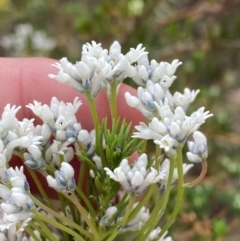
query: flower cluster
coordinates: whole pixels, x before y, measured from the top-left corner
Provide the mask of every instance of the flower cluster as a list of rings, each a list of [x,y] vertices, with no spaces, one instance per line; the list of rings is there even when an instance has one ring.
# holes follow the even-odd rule
[[[26,180],[26,178],[23,172],[23,167],[19,168],[17,167],[14,169],[10,168],[5,171],[5,176],[2,180],[2,184],[0,184],[0,196],[1,200],[0,213],[1,217],[0,218],[0,235],[2,235],[5,240],[15,241],[16,235],[20,241],[25,227],[30,222],[32,218],[32,214],[31,212],[35,205],[30,196],[29,190],[29,186]],[[5,238],[3,235],[5,232]]]
[[[138,194],[140,194],[145,191],[148,186],[161,180],[163,180],[166,175],[165,171],[158,171],[154,168],[147,169],[148,159],[147,161],[147,156],[144,152],[138,159],[134,164],[131,169],[131,167],[130,167],[127,159],[123,159],[120,164],[120,166],[115,169],[113,173],[110,169],[106,167],[104,169],[109,176],[114,180],[120,183],[126,192]]]
[[[87,98],[95,127],[90,131],[86,130],[76,115],[83,102],[77,97],[70,103],[65,103],[53,97],[49,105],[34,101],[26,106],[38,117],[42,120],[42,124],[34,125],[34,119],[24,119],[20,122],[15,116],[21,107],[6,105],[0,121],[0,240],[20,241],[45,240],[55,241],[59,240],[98,241],[106,240],[111,241],[116,238],[120,240],[159,241],[173,241],[167,233],[181,207],[183,196],[183,189],[197,184],[204,176],[206,172],[208,151],[206,137],[198,129],[212,114],[202,106],[191,114],[187,114],[189,106],[195,99],[199,92],[185,88],[183,93],[177,92],[172,94],[169,89],[176,78],[175,71],[183,63],[175,59],[171,63],[148,60],[148,54],[142,44],[130,49],[125,55],[121,51],[121,45],[116,41],[110,46],[109,50],[105,49],[99,43],[93,42],[83,45],[81,59],[73,65],[65,57],[53,65],[58,69],[57,75],[49,74],[50,78],[69,85]],[[136,97],[126,91],[125,99],[130,108],[136,108],[146,118],[146,122],[141,122],[132,130],[131,124],[121,120],[117,114],[117,103],[118,88],[125,78],[131,78],[138,86]],[[106,93],[111,113],[111,120],[99,120],[95,99],[102,89]],[[40,197],[32,194],[26,177],[22,167],[9,167],[10,161],[16,156],[20,158],[40,191]],[[172,213],[161,228],[157,226],[167,207],[171,191],[174,186],[177,186],[176,204]],[[196,180],[190,183],[184,183],[184,176],[193,165],[202,162],[202,172]],[[57,205],[49,197],[45,187],[39,176],[45,179],[45,183],[58,195]],[[184,162],[183,147],[187,140],[189,149],[186,155],[190,164]],[[155,149],[155,154],[149,152],[147,143],[149,139]],[[80,171],[76,167],[74,159],[80,163]],[[190,134],[193,134],[193,141],[188,141]]]
[[[54,64],[59,70],[58,75],[49,74],[49,77],[57,80],[60,82],[65,83],[71,86],[79,92],[84,93],[90,91],[92,97],[96,97],[100,89],[109,90],[109,83],[116,79],[118,83],[121,83],[126,76],[129,69],[130,65],[127,58],[121,52],[121,47],[119,43],[115,41],[111,46],[108,55],[108,50],[102,48],[101,44],[97,44],[94,40],[92,44],[86,43],[88,44],[83,45],[82,52],[82,56],[81,60],[74,65],[67,60],[67,58],[62,58],[59,63]]]
[[[204,113],[204,107],[200,108],[189,116],[186,115],[187,106],[195,99],[196,93],[199,91],[190,91],[185,89],[185,96],[176,100],[168,91],[163,94],[164,92],[159,83],[154,84],[148,81],[145,90],[141,87],[138,88],[138,97],[132,96],[127,92],[125,96],[127,103],[131,106],[139,109],[144,115],[150,119],[148,125],[142,122],[134,128],[138,131],[133,134],[133,138],[151,139],[165,151],[168,156],[174,156],[177,148],[180,144],[185,142],[188,136],[199,128],[204,123],[206,119],[213,115],[206,111]],[[154,89],[156,93],[153,93],[152,89]],[[146,95],[150,97],[147,100]],[[185,99],[189,100],[187,104]],[[155,87],[151,86],[155,84]]]

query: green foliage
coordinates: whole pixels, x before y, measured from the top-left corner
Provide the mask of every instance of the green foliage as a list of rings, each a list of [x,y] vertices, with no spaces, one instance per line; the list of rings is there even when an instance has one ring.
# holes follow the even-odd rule
[[[212,223],[213,226],[212,227],[214,236],[214,240],[215,239],[222,237],[226,234],[227,234],[228,230],[228,227],[226,221],[223,219],[219,220],[213,220]]]
[[[58,59],[66,55],[71,61],[80,60],[80,47],[83,43],[95,40],[102,43],[104,47],[111,44],[114,40],[118,40],[123,46],[123,52],[131,47],[135,47],[140,43],[147,47],[151,57],[159,61],[167,61],[177,58],[184,62],[177,72],[178,78],[175,83],[174,88],[181,92],[188,80],[188,88],[193,89],[200,85],[201,92],[196,101],[214,113],[214,117],[209,120],[211,124],[203,130],[209,138],[209,150],[210,155],[208,161],[209,168],[207,180],[203,185],[186,191],[186,211],[195,210],[197,217],[201,220],[204,215],[209,216],[215,220],[213,224],[214,240],[227,232],[219,232],[219,228],[224,230],[230,220],[219,221],[214,217],[223,209],[233,220],[235,212],[239,212],[238,196],[240,192],[239,182],[240,172],[239,168],[240,144],[239,112],[240,74],[240,53],[239,48],[240,30],[240,8],[239,1],[212,1],[208,0],[198,1],[186,0],[182,1],[128,0],[113,1],[105,0],[98,1],[36,0],[32,1],[22,0],[0,0],[0,56],[34,56],[38,55]],[[105,163],[110,161],[112,168],[116,167],[123,158],[127,158],[142,145],[134,139],[128,146],[126,139],[130,134],[130,127],[125,123],[122,129],[118,129],[118,123],[114,123],[111,133],[105,129],[108,123],[104,122],[99,129],[99,138],[104,137],[106,141],[106,151],[100,150],[98,154]],[[45,52],[40,52],[33,48],[31,38],[27,39],[26,47],[20,53],[13,48],[8,49],[1,44],[1,37],[14,34],[16,26],[22,23],[31,23],[35,31],[44,30],[48,36],[54,39],[56,46],[52,50]],[[85,162],[89,163],[96,176],[91,185],[104,193],[109,191],[103,180],[105,176],[97,168],[85,153],[79,153],[80,158]],[[194,179],[199,170],[197,169],[189,175]],[[220,210],[214,212],[210,209],[218,204]]]

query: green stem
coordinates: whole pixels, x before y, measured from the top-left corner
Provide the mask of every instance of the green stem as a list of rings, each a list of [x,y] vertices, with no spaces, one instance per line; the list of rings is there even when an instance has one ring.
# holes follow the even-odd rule
[[[98,136],[99,122],[98,115],[94,99],[91,96],[90,92],[86,92],[86,94],[85,95],[88,101],[90,108],[94,124],[96,135],[96,149],[97,153],[98,151],[99,144],[101,147],[101,143],[98,143]]]
[[[24,228],[31,237],[32,235],[32,238],[36,241],[41,241],[32,230],[29,226],[27,226]]]
[[[54,236],[47,226],[42,220],[38,219],[37,218],[37,223],[39,226],[32,224],[32,228],[33,227],[40,232],[40,234],[44,236],[46,238],[52,241],[59,241],[59,239],[55,236]],[[67,240],[66,238],[65,240]]]
[[[134,193],[133,192],[130,196],[128,205],[124,215],[121,222],[123,227],[124,226],[127,224],[128,217],[130,216],[131,212],[132,212],[136,197]]]
[[[116,80],[114,79],[112,83],[111,84],[111,95],[109,96],[108,97],[109,104],[110,106],[111,113],[112,123],[114,119],[117,119],[117,88],[118,84]]]
[[[83,190],[83,183],[84,177],[86,173],[85,174],[86,168],[86,163],[82,161],[81,163],[80,172],[78,180],[78,185],[77,186],[81,189],[79,190]]]
[[[182,153],[182,149],[180,146],[177,151],[177,162],[178,180],[178,191],[176,203],[175,207],[169,219],[165,225],[163,227],[159,235],[161,237],[170,227],[171,226],[180,210],[182,202],[184,191],[184,181],[183,166]]]
[[[141,147],[140,146],[141,153],[145,153],[147,148],[147,144],[148,140],[143,140]],[[145,119],[145,123],[147,126],[150,122],[151,121],[147,119],[146,121]]]
[[[46,169],[45,171],[41,172],[45,177],[48,175],[49,175],[46,171],[46,170],[49,171],[51,175],[52,174],[56,171],[55,167],[48,163],[47,162]]]
[[[94,218],[96,214],[95,211],[92,206],[89,200],[84,193],[79,187],[76,187],[76,191],[77,193],[86,205],[90,213]]]
[[[147,144],[147,140],[143,140],[141,147],[140,146],[141,153],[145,153],[146,152]]]
[[[72,196],[68,196],[67,194],[63,193],[63,195],[67,198],[72,201],[73,205],[74,203],[76,207],[83,218],[84,220],[87,224],[93,234],[93,235],[95,238],[98,237],[98,234],[94,224],[92,221],[92,220],[91,216],[90,218],[88,212],[84,208],[79,202],[79,201],[75,195],[74,193]]]
[[[56,212],[45,205],[33,196],[31,196],[31,197],[35,204],[48,213],[55,217],[64,222],[69,226],[73,227],[74,228],[80,232],[84,235],[91,239],[92,237],[92,236],[89,232],[85,230],[80,226],[76,224],[76,223],[64,216]]]
[[[155,187],[155,185],[151,185],[148,189],[145,195],[144,196],[133,211],[132,212],[127,221],[127,223],[128,223],[138,214],[141,209],[148,201],[151,197]]]
[[[170,159],[170,169],[168,175],[168,179],[166,188],[162,202],[161,200],[157,203],[152,211],[150,216],[148,220],[142,229],[142,233],[137,236],[138,237],[134,240],[141,241],[145,241],[150,233],[154,228],[161,218],[166,208],[169,198],[171,188],[175,164],[176,159],[172,159],[171,161]],[[146,230],[147,230],[143,235],[141,234]]]
[[[135,194],[131,194],[129,200],[129,202],[124,215],[121,221],[120,222],[120,226],[123,227],[127,224],[129,215],[131,214],[135,201],[136,198]],[[118,227],[116,227],[112,234],[110,236],[106,241],[110,241],[114,240],[114,238],[118,235],[119,231]]]
[[[61,210],[63,214],[63,215],[67,217],[66,212],[66,203],[63,195],[59,192],[57,192],[58,196],[59,201],[60,199]],[[64,232],[63,231],[64,240],[67,240],[67,234]],[[59,219],[56,221],[60,221]],[[73,221],[75,221],[74,218]],[[68,204],[69,206],[69,203]]]
[[[40,192],[40,193],[44,199],[50,207],[51,208],[53,209],[53,205],[48,196],[43,188],[43,187],[36,174],[31,168],[27,167],[28,170],[34,181],[38,188]]]
[[[34,213],[36,219],[38,220],[38,219],[43,221],[54,226],[55,227],[63,231],[64,232],[68,233],[74,237],[79,241],[84,241],[84,240],[81,236],[71,229],[50,218],[49,218],[46,216],[36,211],[32,212]]]
[[[94,99],[91,97],[90,92],[86,92],[86,94],[85,95],[88,101],[90,108],[94,124],[95,130],[97,131],[99,124],[98,115],[95,104]]]

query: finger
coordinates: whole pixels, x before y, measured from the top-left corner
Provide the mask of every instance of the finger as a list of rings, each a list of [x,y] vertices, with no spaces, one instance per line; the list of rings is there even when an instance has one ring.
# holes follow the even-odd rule
[[[1,94],[0,110],[2,113],[4,106],[8,103],[12,105],[22,106],[22,107],[17,116],[20,121],[23,118],[33,118],[37,119],[29,109],[24,107],[29,103],[31,103],[35,100],[44,103],[49,104],[52,97],[54,96],[65,102],[72,102],[75,97],[79,96],[83,103],[77,114],[77,118],[85,129],[91,130],[93,128],[93,124],[91,115],[87,101],[84,96],[78,93],[69,86],[60,83],[55,80],[48,78],[48,74],[57,74],[57,69],[50,65],[56,62],[55,60],[43,58],[0,58],[0,96]],[[136,90],[126,85],[121,85],[119,89],[117,102],[118,106],[118,114],[129,122],[131,121],[135,126],[139,121],[143,120],[142,115],[136,110],[129,107],[126,103],[124,97],[124,93],[127,91],[134,95],[136,94]],[[98,115],[100,120],[105,117],[110,117],[110,111],[106,94],[101,91],[95,101],[97,107]],[[34,182],[27,172],[27,179],[31,185],[31,190],[34,194],[38,190]],[[53,191],[48,188],[45,178],[40,178],[49,195],[53,198],[56,196]],[[80,166],[80,162],[74,159],[73,164],[76,172],[76,176],[78,176]],[[10,164],[14,166],[21,166],[22,162],[19,160],[13,159]]]
[[[49,78],[47,74],[57,74],[57,68],[51,65],[57,61],[52,59],[42,58],[0,58],[0,92],[1,98],[0,107],[0,111],[2,111],[5,105],[9,103],[12,105],[21,105],[22,107],[18,114],[20,121],[23,117],[28,118],[36,118],[29,109],[24,107],[26,104],[31,103],[36,100],[43,103],[49,104],[52,97],[54,96],[65,102],[72,102],[75,97],[79,96],[83,103],[77,114],[78,119],[82,124],[83,128],[91,130],[93,126],[91,114],[87,101],[84,96],[77,92],[69,86],[60,83],[55,80]],[[129,122],[131,121],[135,126],[139,121],[143,120],[142,115],[136,110],[128,106],[124,98],[124,93],[127,91],[135,95],[137,91],[126,85],[122,85],[119,89],[117,102],[118,106],[118,114]],[[105,117],[110,117],[110,112],[106,94],[101,91],[95,101],[97,107],[98,115],[100,120]]]

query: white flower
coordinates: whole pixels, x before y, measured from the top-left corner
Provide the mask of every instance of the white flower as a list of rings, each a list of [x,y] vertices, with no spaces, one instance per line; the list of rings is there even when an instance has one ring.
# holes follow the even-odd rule
[[[62,142],[57,140],[53,140],[53,143],[49,146],[45,152],[45,157],[46,161],[52,162],[54,164],[58,166],[60,165],[60,155],[62,155],[64,162],[69,162],[73,159],[74,155],[74,151],[72,147],[68,145],[72,144],[67,141],[63,143]]]
[[[7,163],[6,158],[6,149],[1,153],[0,151],[0,181],[4,178],[6,169],[6,161]],[[0,139],[0,143],[2,142]]]
[[[29,194],[29,186],[26,180],[26,178],[23,172],[23,167],[20,168],[16,167],[14,168],[16,169],[10,168],[5,171],[5,176],[2,182],[7,185],[0,184],[0,195],[1,199],[0,210],[0,232],[4,232],[6,234],[7,240],[13,240],[11,241],[21,240],[22,234],[24,228],[32,218],[31,210],[35,207],[33,202]],[[7,232],[3,231],[7,229]]]
[[[153,117],[152,112],[145,107],[137,97],[133,96],[128,92],[125,92],[124,97],[125,95],[125,99],[128,105],[132,107],[137,108],[146,118],[151,119]]]
[[[3,181],[7,184],[7,183],[11,182],[12,185],[15,186],[16,183],[19,188],[19,184],[25,191],[29,191],[29,186],[25,175],[24,172],[23,166],[19,167],[21,168],[17,167],[13,168],[12,167],[7,169],[5,172],[5,176]],[[17,177],[18,178],[19,178],[17,182],[15,181]]]
[[[169,172],[170,168],[170,160],[168,159],[166,159],[162,162],[161,167],[162,171],[165,171],[167,174],[164,179],[160,180],[158,183],[159,188],[162,193],[166,192],[165,191],[168,179]],[[183,167],[183,175],[185,175],[193,166],[193,164],[185,164],[184,162]],[[174,168],[172,183],[172,185],[174,185],[178,178],[178,175],[177,168]]]
[[[25,148],[28,150],[29,148],[29,152],[34,155],[39,156],[41,156],[40,155],[39,151],[37,154],[36,149],[40,148],[38,146],[42,143],[40,142],[42,138],[41,136],[33,136],[29,135],[27,136],[23,136],[10,142],[6,145],[6,159],[9,160],[11,159],[13,152],[16,147]]]
[[[8,132],[11,128],[18,128],[18,121],[16,117],[15,116],[18,111],[21,107],[16,107],[15,105],[11,107],[10,108],[10,104],[7,104],[4,108],[4,110],[2,114],[2,119],[0,119],[0,139],[4,140],[3,141],[6,139]]]
[[[167,236],[167,232],[166,232],[159,238],[157,237],[161,230],[161,229],[162,228],[158,227],[153,230],[151,232],[148,237],[146,241],[150,241],[154,240],[159,241],[173,241],[173,240],[170,236],[166,237]]]
[[[100,219],[99,224],[100,226],[104,227],[111,224],[110,222],[109,224],[109,222],[114,215],[117,211],[118,210],[117,207],[113,206],[112,206],[108,208],[107,208],[105,212],[105,215]]]
[[[119,167],[114,169],[113,173],[109,168],[105,167],[104,169],[106,172],[110,177],[112,179],[120,183],[126,192],[134,192],[135,194],[139,194],[145,191],[148,186],[159,181],[159,180],[164,178],[165,174],[165,172],[159,171],[151,167],[150,169],[146,169],[148,160],[147,161],[147,156],[144,152],[138,159],[134,164],[132,168],[131,169],[129,165],[127,159],[123,159]]]
[[[100,156],[94,155],[92,159],[96,165],[98,169],[100,169],[101,171],[102,167],[102,162]]]
[[[46,32],[41,30],[42,31],[38,30],[40,31],[34,31],[32,37],[32,43],[33,49],[37,50],[42,52],[49,51],[55,48],[56,44],[56,43],[53,39],[48,37]]]
[[[155,110],[155,106],[154,102],[156,101],[157,102],[163,98],[165,93],[165,92],[162,88],[158,83],[154,83],[150,81],[147,81],[146,86],[146,88],[140,87],[138,87],[138,98],[141,102],[148,110],[153,111]]]
[[[143,206],[139,211],[135,217],[129,222],[125,225],[121,231],[121,232],[125,232],[132,231],[141,230],[141,229],[148,219],[150,215],[149,214],[149,209]],[[133,210],[137,207],[138,203],[139,202],[136,202],[133,207]]]
[[[31,103],[27,105],[26,106],[26,107],[32,110],[34,114],[40,118],[45,122],[51,125],[55,124],[54,123],[54,115],[51,110],[49,106],[45,104],[43,105],[42,106],[41,102],[34,101],[32,105]]]
[[[167,66],[166,71],[166,75],[169,76],[173,76],[175,72],[178,67],[179,66],[183,63],[178,61],[180,60],[176,59],[174,60],[173,60],[171,64],[165,62],[165,63]]]
[[[164,75],[159,82],[160,86],[162,87],[164,91],[167,91],[170,86],[172,85],[173,81],[177,78],[176,76],[172,76],[170,77],[166,75]]]
[[[10,197],[11,192],[9,188],[8,188],[4,185],[0,183],[0,195],[1,199],[6,200]]]
[[[45,161],[42,156],[39,156],[39,158],[35,158],[30,154],[26,152],[23,155],[24,159],[24,163],[29,167],[32,169],[36,169],[45,170],[46,165]]]
[[[31,109],[35,115],[36,115],[43,120],[44,124],[47,124],[53,133],[54,131],[61,129],[65,129],[69,127],[71,128],[76,122],[77,124],[77,120],[75,115],[82,103],[77,96],[74,100],[73,103],[65,103],[61,101],[60,101],[55,97],[54,96],[51,100],[50,106],[46,105],[47,104],[42,105],[41,103],[36,101],[35,100],[33,104],[28,104],[26,107]]]
[[[91,44],[89,43],[84,44],[82,48],[82,56],[83,56],[82,58],[90,57],[94,57],[94,58],[98,59],[102,57],[107,55],[108,51],[107,50],[102,48],[101,45],[101,43],[98,43],[98,44],[94,41],[92,41]]]
[[[50,129],[47,123],[45,123],[41,125],[37,125],[35,128],[35,134],[39,136],[42,136],[41,146],[43,147],[47,147],[46,146],[49,142],[49,140],[51,136],[51,134],[52,134]]]
[[[38,230],[35,230],[33,231],[35,235],[36,235],[39,240],[40,241],[42,241],[40,233]],[[30,236],[28,239],[25,235],[22,240],[23,241],[34,241],[34,239]]]
[[[154,140],[154,143],[160,146],[160,148],[164,149],[165,152],[169,157],[173,156],[173,158],[176,154],[176,150],[179,144],[176,140],[176,139],[172,137],[168,134],[163,137],[162,137],[160,141],[158,140]]]
[[[6,236],[8,241],[16,241],[16,237],[21,237],[23,237],[22,236],[24,229],[28,224],[31,220],[33,218],[27,213],[22,213],[21,216],[17,214],[7,215],[4,214],[3,219],[2,218],[3,222],[0,225],[0,231],[3,232],[5,231],[3,230],[7,230],[7,232]],[[22,240],[17,238],[17,241],[19,241]]]
[[[11,194],[9,198],[12,204],[16,205],[18,207],[23,209],[24,210],[31,210],[34,206],[34,204],[30,197],[22,187],[13,187],[11,190]],[[9,203],[8,202],[5,206],[5,208],[7,208],[6,206],[11,204]],[[2,203],[1,206],[3,210],[5,210],[2,205],[5,203]],[[16,179],[19,181],[19,178]]]
[[[189,141],[188,144],[189,152],[186,154],[189,161],[195,163],[201,162],[206,159],[208,155],[207,140],[204,134],[199,131],[196,131],[193,133],[193,137],[194,141]]]
[[[4,235],[5,234],[0,232],[0,240],[3,241],[8,241],[7,237]],[[25,240],[24,239],[24,241],[25,241]]]
[[[116,70],[112,68],[112,65],[105,60],[104,57],[100,57],[102,58],[95,60],[95,64],[96,68],[95,71],[97,74],[97,76],[102,78],[102,80],[110,78],[114,75],[115,71]]]
[[[114,41],[110,47],[109,51],[109,55],[112,56],[117,56],[121,54],[121,46],[119,42],[118,41]]]
[[[144,122],[140,122],[138,126],[135,126],[135,129],[139,132],[134,132],[132,136],[132,138],[137,138],[149,140],[150,139],[160,140],[163,137],[161,133],[165,133],[165,130],[163,129],[166,129],[164,125],[161,125],[161,122],[158,121],[157,118],[153,118],[153,120],[149,123],[148,127]]]
[[[138,61],[140,59],[138,58],[146,57],[148,54],[149,53],[145,51],[145,47],[142,48],[142,44],[138,44],[137,48],[136,49],[132,48],[130,48],[130,50],[126,55],[126,57],[131,64]]]
[[[186,89],[185,87],[184,92],[182,95],[180,92],[175,92],[172,98],[173,98],[174,105],[177,107],[178,106],[180,106],[186,111],[191,103],[193,102],[200,91],[201,90],[191,91],[187,88]]]
[[[90,90],[92,87],[93,68],[92,67],[94,66],[89,66],[84,62],[83,61],[79,61],[74,65],[77,71],[76,72],[77,77],[77,81],[82,87],[85,91]]]
[[[50,78],[55,79],[61,83],[67,84],[74,88],[77,91],[81,93],[85,92],[83,88],[75,78],[76,77],[77,79],[77,75],[76,72],[77,72],[76,68],[73,64],[68,61],[66,57],[65,57],[60,60],[60,63],[56,62],[56,63],[52,65],[60,70],[59,71],[57,75],[51,74],[48,75]]]
[[[95,130],[93,130],[89,132],[88,131],[83,129],[83,130],[80,131],[78,135],[78,140],[81,144],[83,148],[87,154],[88,156],[92,156],[94,154],[96,145],[96,137]]]
[[[51,177],[53,176],[48,175],[47,178],[48,185],[58,191],[65,192],[71,192],[75,189],[76,185],[74,177],[74,171],[73,167],[69,164],[65,162],[62,162],[61,165],[60,171],[55,171],[55,178]]]
[[[111,207],[109,207],[105,212],[105,216],[108,218],[106,219],[111,219],[112,217],[117,211],[118,210],[117,207],[113,206]]]

